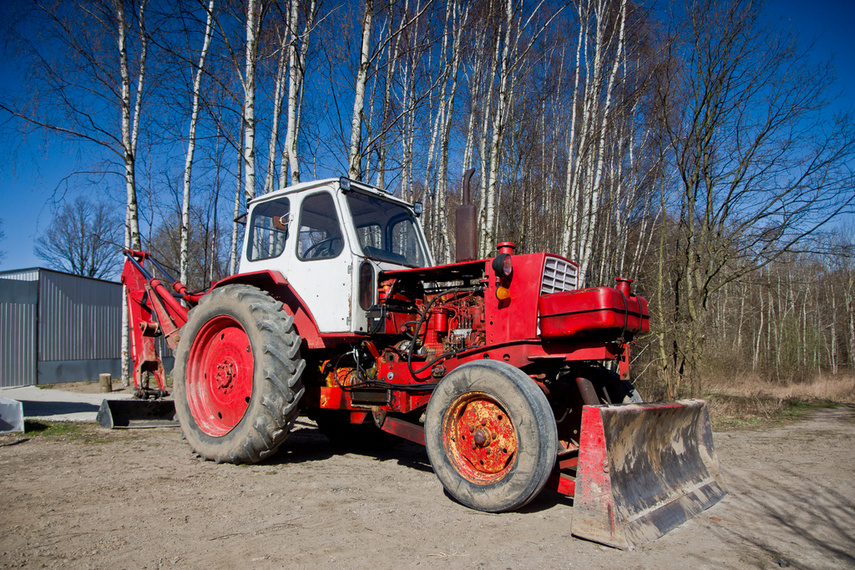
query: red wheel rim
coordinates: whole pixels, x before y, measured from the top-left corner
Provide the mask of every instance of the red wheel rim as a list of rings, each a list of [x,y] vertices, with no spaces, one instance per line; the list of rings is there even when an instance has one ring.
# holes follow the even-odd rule
[[[190,412],[201,430],[210,436],[221,436],[227,433],[240,422],[246,411],[252,394],[253,358],[248,336],[237,321],[227,316],[218,316],[204,324],[198,333],[190,350],[185,381],[186,394]]]
[[[469,393],[459,398],[452,403],[445,415],[442,435],[447,454],[459,473],[469,481],[480,484],[487,484],[500,480],[507,475],[513,466],[517,450],[517,437],[512,421],[500,403],[483,393]]]

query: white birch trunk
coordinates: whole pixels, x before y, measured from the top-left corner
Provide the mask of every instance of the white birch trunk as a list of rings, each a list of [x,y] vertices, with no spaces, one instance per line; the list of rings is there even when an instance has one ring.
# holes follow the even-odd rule
[[[451,86],[449,90],[447,107],[445,113],[439,146],[439,161],[437,171],[437,209],[439,214],[438,233],[439,248],[437,252],[442,263],[449,263],[451,259],[451,235],[447,209],[447,184],[449,144],[451,128],[451,122],[455,108],[455,100],[458,87],[460,56],[460,50],[462,35],[468,19],[468,6],[464,9],[463,14],[459,14],[459,5],[455,0],[452,5],[453,15],[453,34],[451,68]]]
[[[351,125],[351,135],[348,162],[349,166],[348,177],[352,179],[358,179],[360,173],[361,159],[361,137],[362,121],[364,113],[364,103],[368,72],[370,64],[370,42],[373,14],[374,0],[365,0],[365,13],[362,24],[362,37],[360,53],[360,62],[354,88],[355,94]]]
[[[580,254],[580,275],[584,277],[587,273],[593,248],[594,235],[596,228],[596,214],[600,207],[601,187],[607,134],[610,127],[610,120],[612,112],[611,103],[615,79],[622,60],[625,26],[626,0],[621,1],[620,28],[617,49],[608,79],[605,95],[605,101],[602,107],[602,120],[598,129],[597,152],[592,186],[589,199],[584,201],[586,205],[582,218],[582,242]],[[595,61],[595,79],[599,85],[598,67],[604,59],[601,54],[606,46],[601,45],[604,41],[603,34],[607,16],[605,3],[601,3],[598,13],[598,29],[602,31],[598,33]],[[592,118],[597,119],[595,114]]]
[[[309,45],[309,39],[314,27],[314,20],[316,12],[317,0],[311,0],[306,21],[299,36],[294,35],[290,46],[288,80],[288,103],[287,128],[282,160],[280,167],[280,180],[283,185],[288,178],[288,171],[290,167],[290,184],[300,183],[300,175],[299,156],[297,150],[300,128],[300,121],[304,88],[305,70]],[[291,0],[292,33],[296,35],[298,27],[300,0]],[[299,37],[299,51],[297,47]]]
[[[126,186],[126,218],[125,247],[137,250],[141,249],[135,179],[135,155],[142,104],[142,91],[144,83],[147,51],[147,38],[144,23],[144,12],[147,2],[141,2],[139,10],[139,27],[141,47],[135,104],[131,115],[130,73],[128,59],[126,29],[127,23],[122,0],[117,0],[115,4],[117,24],[117,45],[119,56],[121,83],[121,119],[123,154]],[[127,386],[130,382],[131,373],[128,358],[129,347],[127,295],[126,287],[123,287],[122,334],[122,382]]]
[[[836,295],[834,290],[830,290],[831,304],[831,317],[830,321],[831,335],[831,353],[830,357],[831,359],[832,375],[838,375],[838,350],[837,343],[838,345],[836,321],[837,310]]]
[[[313,20],[315,2],[313,0],[310,7],[305,29],[301,37],[301,47],[298,53],[296,38],[299,0],[291,0],[291,28],[294,35],[290,48],[289,61],[288,115],[288,121],[285,144],[285,148],[290,168],[290,184],[300,183],[299,161],[297,151],[298,114],[299,94],[302,84],[303,72],[308,45],[308,37]]]
[[[572,258],[577,258],[577,251],[575,250],[576,234],[578,222],[577,216],[578,198],[576,191],[575,176],[579,158],[576,148],[577,128],[576,124],[580,91],[580,80],[582,64],[582,49],[587,33],[587,14],[582,12],[582,4],[577,5],[577,14],[579,21],[579,31],[577,41],[576,62],[574,74],[574,86],[570,109],[570,128],[568,146],[568,153],[565,181],[564,220],[564,228],[561,245],[561,252]]]
[[[242,171],[244,163],[243,156],[240,152],[237,161],[236,185],[233,215],[232,229],[230,245],[229,270],[229,275],[234,275],[237,271],[239,260],[239,223],[236,221],[240,213],[242,177]],[[241,130],[238,134],[237,140],[240,141],[242,137],[244,125],[241,120]]]
[[[213,33],[213,18],[214,0],[209,0],[207,11],[205,34],[202,48],[194,79],[193,88],[192,105],[184,172],[182,208],[182,223],[180,237],[180,258],[179,281],[186,284],[187,279],[189,236],[190,191],[192,167],[195,149],[197,124],[199,115],[201,82],[205,61]]]
[[[466,141],[464,147],[464,154],[461,174],[465,173],[471,166],[473,158],[476,132],[476,119],[478,103],[481,101],[482,83],[479,79],[481,75],[484,63],[485,46],[486,42],[487,34],[477,34],[474,49],[474,59],[471,68],[473,73],[468,76],[468,82],[470,97],[470,110],[467,123],[467,131]],[[482,109],[483,114],[488,112]]]
[[[278,139],[278,131],[285,90],[285,78],[288,72],[287,67],[292,39],[290,22],[287,22],[287,28],[280,38],[277,62],[277,73],[275,81],[271,127],[268,145],[268,152],[267,157],[268,161],[263,189],[263,193],[268,193],[274,190],[274,178]],[[285,178],[280,175],[280,185],[285,186]]]
[[[849,319],[849,347],[850,369],[850,373],[855,374],[855,271],[849,269],[847,273],[847,286],[846,291],[847,311]]]
[[[386,158],[388,150],[386,144],[386,138],[389,127],[389,118],[391,106],[392,94],[392,84],[396,62],[396,57],[397,49],[387,42],[383,51],[389,54],[386,58],[386,73],[384,79],[384,90],[379,138],[377,149],[378,158],[377,167],[377,187],[384,190],[386,186],[385,173],[386,175]],[[382,39],[382,31],[380,36]]]
[[[519,27],[514,23],[514,9],[513,0],[507,0],[505,7],[505,35],[502,49],[497,110],[493,116],[492,133],[490,144],[490,165],[484,203],[485,212],[484,217],[484,238],[482,244],[482,256],[489,256],[496,241],[498,194],[498,175],[501,162],[501,151],[504,138],[504,132],[509,118],[514,86],[514,73],[512,69],[511,56],[516,54],[516,39],[512,39],[514,32],[520,33]]]
[[[487,213],[488,171],[492,160],[487,142],[490,134],[492,103],[495,83],[494,79],[498,65],[502,44],[497,36],[495,49],[493,51],[488,79],[488,88],[486,97],[482,104],[482,122],[479,143],[481,160],[480,165],[480,178],[479,219],[480,225],[479,230],[479,251],[481,256],[486,256],[490,247],[488,245],[486,211]]]
[[[259,18],[257,0],[247,0],[246,25],[246,53],[244,77],[244,104],[243,108],[244,132],[243,160],[244,176],[244,191],[248,199],[255,198],[255,81],[257,57],[257,39]]]
[[[759,325],[757,329],[757,336],[754,348],[754,352],[752,360],[752,371],[755,372],[758,370],[759,364],[761,345],[761,341],[763,333],[765,313],[764,308],[764,296],[761,289],[758,296],[760,303],[760,311],[759,309],[760,318]]]

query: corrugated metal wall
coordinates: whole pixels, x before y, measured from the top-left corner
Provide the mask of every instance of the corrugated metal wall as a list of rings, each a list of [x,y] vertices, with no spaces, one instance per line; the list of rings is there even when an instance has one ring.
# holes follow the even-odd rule
[[[39,297],[39,361],[92,360],[119,358],[121,351],[121,285],[113,283],[44,270],[41,274]]]
[[[110,373],[115,379],[121,375],[121,321],[122,289],[120,284],[38,268],[0,272],[0,387],[80,381],[96,381],[100,373]],[[167,372],[171,371],[174,359],[163,338],[157,338],[157,348]]]
[[[37,320],[38,284],[36,272],[36,280],[15,278],[8,279],[0,278],[0,387],[8,387],[35,384],[36,380],[37,342]]]
[[[108,373],[117,378],[121,373],[121,284],[114,283],[41,269],[39,283],[39,318],[37,383],[42,384],[81,381],[96,381],[100,373]]]

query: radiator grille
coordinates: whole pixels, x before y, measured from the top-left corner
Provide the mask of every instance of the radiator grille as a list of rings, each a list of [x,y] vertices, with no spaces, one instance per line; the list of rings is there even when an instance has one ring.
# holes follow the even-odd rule
[[[547,256],[545,259],[540,295],[558,292],[573,290],[577,288],[577,276],[578,270],[575,264],[560,258]]]

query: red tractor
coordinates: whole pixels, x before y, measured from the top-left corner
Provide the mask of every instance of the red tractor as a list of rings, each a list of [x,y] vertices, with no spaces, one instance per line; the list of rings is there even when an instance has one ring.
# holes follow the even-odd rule
[[[663,533],[714,503],[726,493],[714,454],[707,410],[700,400],[644,405],[628,380],[632,339],[650,329],[646,300],[632,293],[630,280],[618,279],[616,287],[579,288],[577,265],[561,256],[543,253],[515,255],[513,243],[500,243],[495,258],[474,259],[474,206],[465,204],[458,215],[457,263],[434,266],[419,222],[420,204],[412,205],[370,186],[343,178],[304,183],[251,200],[239,273],[194,293],[175,281],[170,290],[152,274],[159,265],[146,252],[128,251],[123,275],[131,315],[135,385],[139,396],[166,394],[162,365],[153,339],[162,334],[175,354],[174,409],[188,443],[203,458],[217,462],[254,463],[277,451],[300,413],[310,417],[328,437],[353,444],[379,442],[391,434],[424,445],[434,471],[449,494],[465,506],[497,513],[523,507],[546,486],[574,497],[573,534],[625,548]],[[157,390],[147,386],[148,373],[157,380]]]

